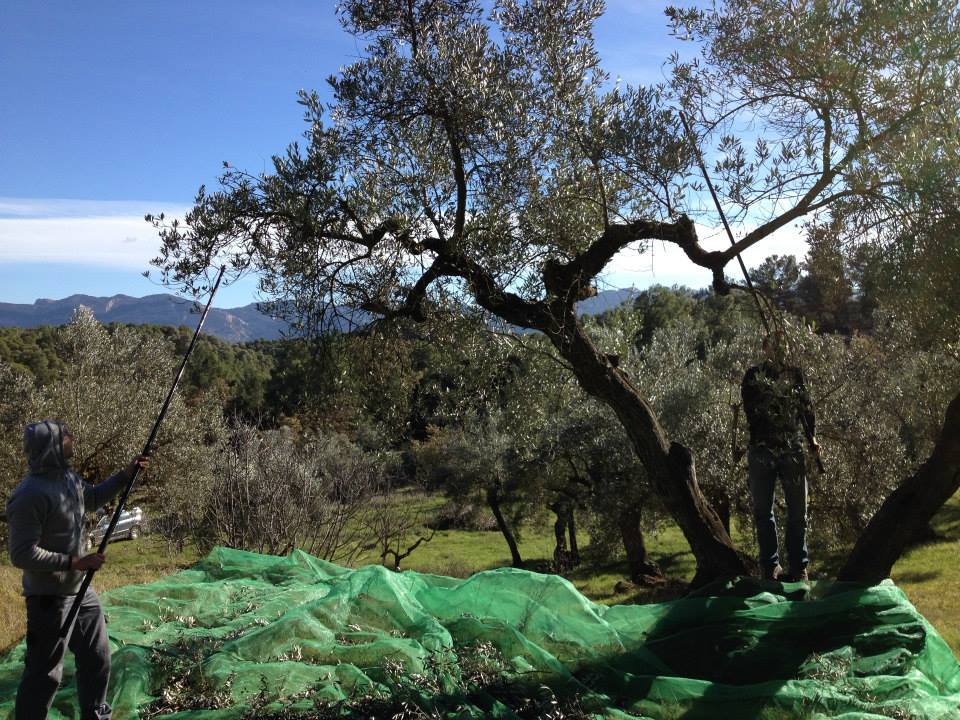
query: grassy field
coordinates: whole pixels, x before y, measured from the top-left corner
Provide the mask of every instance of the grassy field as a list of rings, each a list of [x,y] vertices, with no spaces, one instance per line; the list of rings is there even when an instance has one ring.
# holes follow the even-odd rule
[[[956,495],[940,510],[933,524],[935,530],[942,539],[916,547],[907,553],[895,566],[892,575],[893,579],[906,593],[915,606],[940,633],[953,650],[955,655],[960,659],[960,595],[956,592],[960,584],[960,563],[957,558],[960,547],[960,495]]]
[[[960,563],[955,562],[960,536],[960,498],[958,494],[943,508],[935,520],[934,527],[941,539],[910,550],[894,568],[893,577],[918,609],[938,630],[956,654],[960,657],[960,595],[955,590],[960,582]],[[669,529],[647,540],[651,554],[672,581],[665,586],[652,589],[639,588],[630,592],[617,593],[613,587],[627,575],[624,563],[579,568],[567,577],[581,592],[595,601],[607,604],[661,601],[679,596],[694,572],[694,559],[678,529]],[[510,565],[510,556],[501,535],[496,532],[464,531],[440,531],[404,562],[403,569],[460,577],[479,571]],[[168,556],[160,539],[144,538],[110,545],[107,564],[97,575],[94,585],[99,592],[123,585],[145,583],[188,566],[198,558],[189,552],[173,557]],[[4,562],[0,560],[0,652],[7,650],[24,636],[24,606],[19,594],[19,572]],[[520,542],[521,555],[531,568],[549,567],[553,549],[553,529],[546,524],[524,528]],[[825,575],[830,568],[820,568]],[[812,577],[817,578],[816,565]],[[745,548],[750,539],[743,539]]]

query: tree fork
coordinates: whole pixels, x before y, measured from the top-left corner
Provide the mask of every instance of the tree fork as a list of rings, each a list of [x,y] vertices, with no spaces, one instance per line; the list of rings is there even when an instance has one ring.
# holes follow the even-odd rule
[[[609,229],[607,233],[587,252],[568,265],[546,264],[543,276],[548,295],[545,302],[529,303],[499,289],[487,271],[464,257],[446,257],[470,283],[474,296],[480,305],[509,321],[542,331],[571,365],[581,387],[614,410],[655,487],[683,532],[696,559],[698,568],[692,584],[698,586],[719,578],[755,574],[756,562],[736,548],[718,516],[702,493],[697,482],[692,453],[680,444],[668,440],[652,409],[626,375],[618,369],[613,361],[594,346],[577,320],[574,305],[584,284],[603,266],[603,259],[625,242]],[[638,235],[650,234],[681,243],[685,248],[698,247],[693,223],[683,216],[677,223],[660,225],[654,233],[650,224],[642,223]],[[638,238],[632,233],[623,233],[632,240]]]

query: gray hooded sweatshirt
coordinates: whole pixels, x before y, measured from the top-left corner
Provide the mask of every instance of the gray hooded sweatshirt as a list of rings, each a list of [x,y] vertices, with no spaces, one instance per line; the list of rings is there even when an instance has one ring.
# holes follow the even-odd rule
[[[58,421],[47,420],[27,426],[24,435],[24,451],[28,457],[30,472],[15,488],[6,505],[9,536],[9,555],[13,565],[23,570],[23,595],[76,595],[85,572],[70,570],[71,557],[83,555],[84,512],[101,506],[122,491],[127,479],[126,472],[117,473],[104,482],[95,486],[86,482],[70,469],[63,455],[63,425]]]

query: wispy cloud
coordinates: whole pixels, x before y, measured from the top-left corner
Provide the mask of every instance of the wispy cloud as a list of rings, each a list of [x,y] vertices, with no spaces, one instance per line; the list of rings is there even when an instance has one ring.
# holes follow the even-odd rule
[[[169,216],[181,216],[188,208],[179,204],[144,201],[99,201],[56,199],[0,198],[0,263],[63,262],[131,269],[146,270],[159,247],[156,231],[144,219],[145,213],[164,212]]]
[[[176,204],[160,201],[111,201],[50,198],[22,198],[0,197],[0,219],[21,218],[43,219],[52,218],[132,217],[138,217],[142,220],[143,216],[148,213],[167,212],[172,209],[183,212],[184,208],[181,202]]]
[[[160,246],[156,232],[143,218],[144,213],[164,211],[169,217],[182,216],[188,207],[160,202],[123,202],[0,198],[0,264],[53,263],[92,266],[141,272],[148,269]],[[614,257],[601,278],[601,284],[614,287],[645,287],[655,284],[707,287],[712,280],[709,272],[692,264],[678,247],[669,243],[656,242],[642,254],[635,249],[625,250]],[[806,255],[807,246],[799,226],[794,225],[782,229],[771,237],[746,251],[743,255],[747,267],[755,267],[771,254],[792,254],[801,259]],[[722,249],[730,244],[722,231],[697,225],[698,235],[706,249]],[[739,269],[733,263],[728,268],[728,275],[739,275]]]

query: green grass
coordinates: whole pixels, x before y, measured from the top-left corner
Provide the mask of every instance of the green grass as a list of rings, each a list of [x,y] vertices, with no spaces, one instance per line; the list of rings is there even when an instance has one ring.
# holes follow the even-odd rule
[[[935,541],[913,548],[894,567],[893,578],[923,615],[929,620],[959,657],[960,653],[960,594],[955,590],[960,584],[960,562],[956,561],[960,535],[960,497],[959,493],[945,505],[933,523],[939,538]],[[604,604],[653,602],[672,599],[682,594],[695,569],[694,560],[679,529],[672,527],[647,538],[650,554],[671,580],[667,585],[653,588],[636,588],[626,592],[615,592],[616,584],[628,576],[624,561],[598,566],[582,566],[568,575],[568,579],[587,597]],[[438,531],[431,541],[420,546],[403,564],[404,569],[464,578],[475,572],[510,565],[510,555],[502,536],[496,531],[450,531]],[[173,557],[168,556],[160,538],[147,538],[110,544],[108,562],[95,578],[94,586],[100,592],[124,585],[145,583],[188,566],[196,560],[196,555],[189,552]],[[20,641],[24,632],[24,606],[19,594],[20,584],[19,571],[0,561],[0,653]],[[519,546],[527,567],[538,569],[548,568],[552,559],[554,539],[551,524],[545,519],[521,530]],[[737,537],[741,547],[750,548],[753,538]],[[438,504],[435,499],[423,499],[434,510]],[[359,563],[377,561],[373,555],[367,555]],[[585,548],[590,540],[583,534],[581,544]]]
[[[935,531],[940,537],[935,541],[918,546],[907,552],[893,568],[892,579],[904,590],[911,601],[944,638],[956,655],[960,658],[960,595],[956,592],[960,583],[960,559],[958,555],[960,536],[960,493],[951,499],[940,511],[932,524]]]

